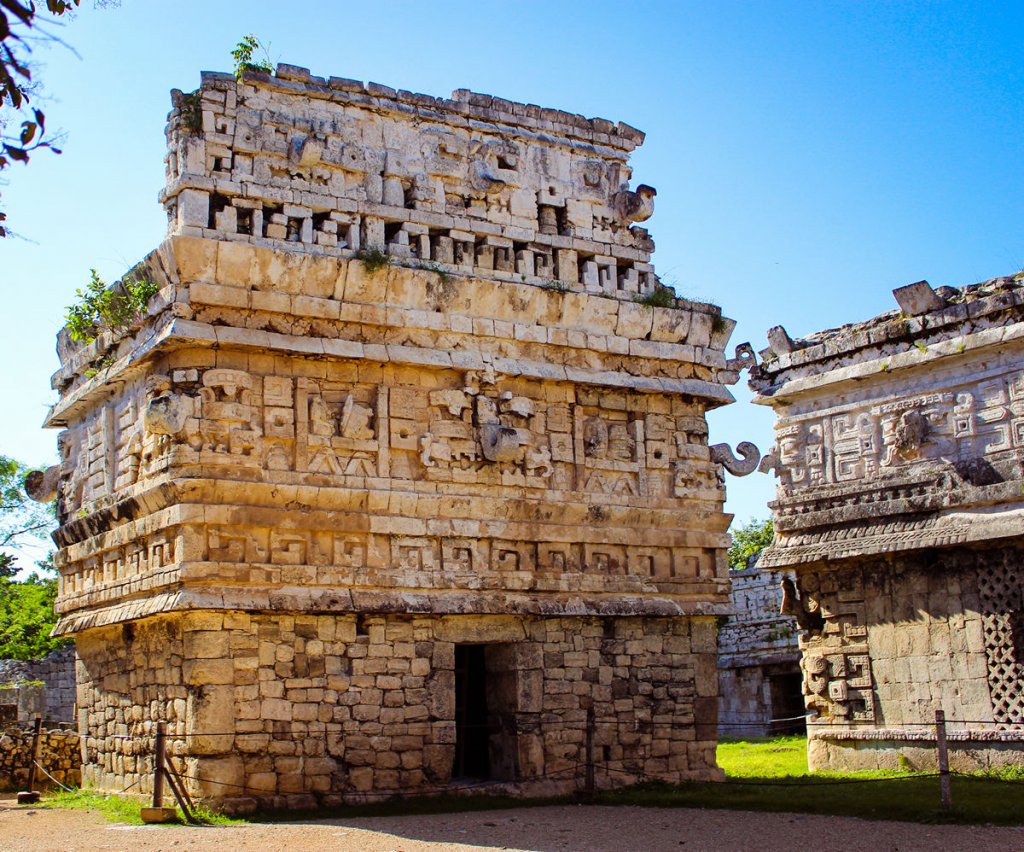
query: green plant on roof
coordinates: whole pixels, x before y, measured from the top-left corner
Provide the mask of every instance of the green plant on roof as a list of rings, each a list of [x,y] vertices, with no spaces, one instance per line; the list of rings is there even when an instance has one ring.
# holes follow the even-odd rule
[[[188,133],[192,135],[199,135],[202,131],[202,118],[201,91],[199,90],[182,97],[180,111],[183,124]]]
[[[95,269],[91,269],[89,282],[84,289],[76,290],[77,301],[66,309],[66,324],[71,338],[77,342],[90,343],[105,331],[115,331],[128,326],[135,318],[145,311],[149,299],[159,291],[158,285],[145,277],[133,274],[125,277],[119,285],[109,286],[98,275]]]
[[[674,307],[676,302],[675,292],[670,288],[656,282],[654,289],[649,294],[634,296],[633,302],[649,307],[656,307],[667,308]]]
[[[250,33],[245,35],[231,52],[235,65],[235,78],[241,81],[243,74],[248,71],[272,74],[273,69],[267,48],[256,36]],[[256,57],[258,51],[260,55]]]
[[[392,261],[391,255],[381,247],[369,247],[362,248],[355,252],[355,258],[363,263],[367,274],[372,275],[378,271],[391,265]]]

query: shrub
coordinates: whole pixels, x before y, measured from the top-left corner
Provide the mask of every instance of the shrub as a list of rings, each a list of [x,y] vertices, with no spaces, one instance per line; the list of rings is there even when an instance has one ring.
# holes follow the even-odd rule
[[[110,287],[98,275],[95,269],[91,269],[89,282],[85,288],[76,290],[77,302],[66,308],[66,322],[71,338],[76,341],[88,343],[96,339],[102,332],[116,330],[127,326],[144,311],[150,298],[160,290],[157,284],[140,276],[128,276],[118,285]]]

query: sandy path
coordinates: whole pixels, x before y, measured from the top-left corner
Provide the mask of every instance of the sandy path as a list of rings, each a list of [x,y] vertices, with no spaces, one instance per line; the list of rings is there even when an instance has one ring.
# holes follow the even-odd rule
[[[591,852],[686,850],[784,850],[843,847],[844,852],[927,849],[984,849],[988,852],[1024,849],[1024,828],[936,826],[793,814],[766,814],[718,810],[567,806],[423,816],[366,818],[208,828],[116,825],[91,812],[20,808],[7,797],[0,800],[0,846],[7,852],[93,850],[198,850],[278,852],[303,852],[320,849],[335,852],[419,852],[423,850],[465,851],[486,849]]]

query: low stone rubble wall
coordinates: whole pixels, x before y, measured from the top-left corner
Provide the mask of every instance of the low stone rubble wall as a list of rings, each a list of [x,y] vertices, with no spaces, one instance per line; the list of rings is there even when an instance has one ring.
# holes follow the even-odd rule
[[[79,735],[75,731],[60,729],[49,729],[42,732],[40,750],[40,765],[57,781],[71,788],[81,785],[81,752]],[[26,790],[32,753],[32,730],[12,726],[5,729],[0,738],[0,791],[6,792]],[[36,789],[54,788],[53,782],[42,773],[37,771]]]

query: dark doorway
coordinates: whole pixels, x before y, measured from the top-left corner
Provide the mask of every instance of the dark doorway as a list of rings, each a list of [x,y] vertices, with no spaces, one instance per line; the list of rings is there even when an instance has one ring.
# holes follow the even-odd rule
[[[772,723],[769,730],[771,734],[798,734],[806,731],[806,720],[804,716],[806,710],[802,693],[802,676],[798,671],[774,674],[768,676],[770,688],[772,719],[785,720]]]
[[[456,738],[452,777],[507,781],[519,778],[519,751],[517,706],[520,684],[519,646],[515,643],[457,644],[455,648],[455,716]]]
[[[491,777],[489,745],[487,669],[484,645],[455,645],[455,718],[456,736],[453,778],[472,778],[487,779]]]

